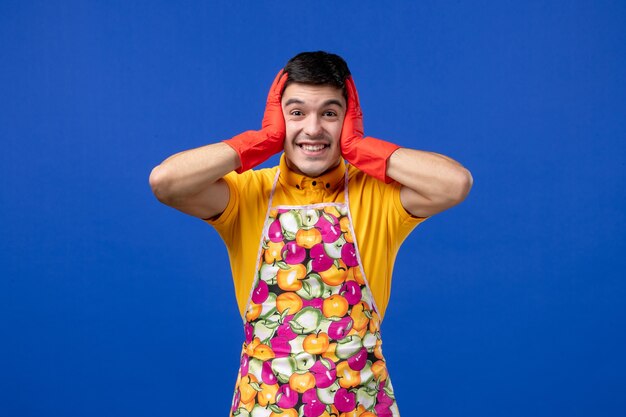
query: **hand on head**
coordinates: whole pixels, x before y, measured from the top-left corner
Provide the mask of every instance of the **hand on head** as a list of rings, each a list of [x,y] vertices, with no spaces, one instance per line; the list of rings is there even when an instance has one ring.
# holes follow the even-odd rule
[[[387,161],[393,152],[400,147],[392,143],[370,137],[363,137],[363,118],[358,95],[352,76],[349,76],[345,82],[347,94],[347,109],[341,133],[341,150],[342,154],[346,160],[364,172],[378,179],[387,183],[393,181],[386,175],[387,165]]]
[[[258,165],[266,160],[273,155],[282,151],[285,137],[285,124],[281,104],[281,95],[288,77],[287,73],[281,69],[275,78],[268,95],[266,103],[266,107],[262,123],[262,129],[258,131],[247,131],[232,138],[224,141],[238,153],[240,159],[241,165],[237,172],[241,173]]]
[[[271,136],[281,136],[284,140],[285,134],[285,123],[281,103],[281,99],[285,84],[288,78],[288,74],[281,69],[276,76],[268,94],[265,111],[262,123],[262,130],[269,132]]]
[[[352,151],[357,142],[363,138],[363,118],[358,95],[352,76],[349,76],[345,82],[345,87],[347,94],[347,107],[341,134],[341,149],[344,156],[349,155]]]

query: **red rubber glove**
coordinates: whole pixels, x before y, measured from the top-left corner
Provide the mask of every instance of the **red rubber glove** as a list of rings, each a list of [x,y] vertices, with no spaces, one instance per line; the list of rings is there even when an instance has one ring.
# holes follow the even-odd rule
[[[283,150],[286,131],[284,119],[281,104],[282,91],[287,80],[287,73],[281,70],[277,75],[270,89],[267,99],[265,111],[262,123],[262,129],[258,131],[247,131],[227,140],[223,141],[234,149],[240,157],[241,165],[235,172],[241,173],[258,165],[266,160],[273,155]]]
[[[346,79],[347,101],[347,109],[342,128],[340,144],[342,154],[346,160],[367,174],[387,183],[394,181],[386,175],[388,157],[401,146],[378,139],[370,137],[363,137],[363,118],[358,96],[352,76],[350,76]]]

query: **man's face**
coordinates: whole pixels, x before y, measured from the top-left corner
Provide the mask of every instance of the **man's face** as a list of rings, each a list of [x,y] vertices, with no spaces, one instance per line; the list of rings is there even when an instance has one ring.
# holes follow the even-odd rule
[[[342,90],[328,85],[313,85],[293,83],[285,88],[281,100],[286,128],[286,136],[284,146],[286,161],[289,168],[298,173],[311,177],[317,177],[339,164],[341,156],[340,139],[343,121],[346,109],[346,101],[343,96]]]

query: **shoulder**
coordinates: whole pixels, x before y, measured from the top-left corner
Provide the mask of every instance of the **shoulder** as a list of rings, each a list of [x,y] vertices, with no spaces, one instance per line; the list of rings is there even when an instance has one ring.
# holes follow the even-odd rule
[[[255,207],[262,204],[269,195],[277,172],[277,167],[249,170],[239,174],[233,171],[226,175],[222,178],[227,185],[229,190],[229,200],[225,209],[222,213],[215,217],[208,219],[204,219],[210,224],[216,227],[232,227],[238,220],[241,214],[253,213]],[[242,206],[246,207],[246,210],[239,210]]]
[[[275,177],[278,169],[278,167],[273,167],[269,168],[265,168],[256,170],[249,170],[239,174],[234,171],[231,172],[222,178],[229,184],[229,187],[235,187],[238,189],[247,189],[252,190],[257,189],[261,190],[272,186]]]
[[[387,184],[365,173],[352,165],[348,165],[348,174],[349,182],[348,186],[350,203],[351,207],[365,216],[377,218],[381,221],[404,223],[415,226],[425,220],[426,218],[417,217],[410,214],[404,207],[401,200],[400,194],[402,185],[394,181]]]

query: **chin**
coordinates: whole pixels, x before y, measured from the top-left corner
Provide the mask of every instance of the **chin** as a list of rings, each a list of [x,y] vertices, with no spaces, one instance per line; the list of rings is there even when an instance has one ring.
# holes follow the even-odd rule
[[[318,177],[337,166],[340,162],[339,157],[334,163],[330,163],[328,160],[322,161],[312,161],[292,159],[287,156],[287,164],[289,168],[298,173],[312,178]]]
[[[314,178],[320,176],[330,168],[316,167],[299,167],[299,170],[303,175]]]

